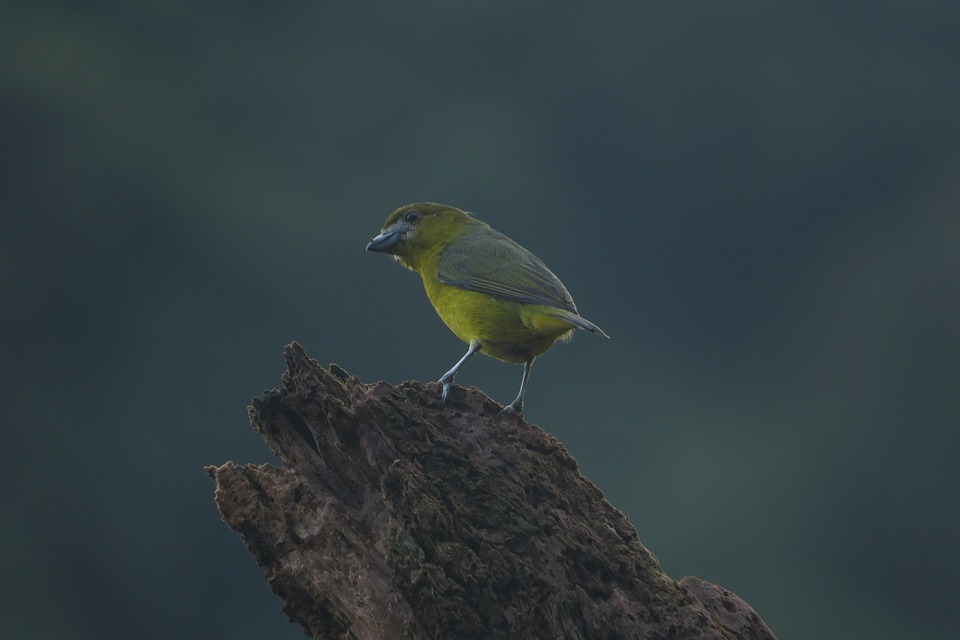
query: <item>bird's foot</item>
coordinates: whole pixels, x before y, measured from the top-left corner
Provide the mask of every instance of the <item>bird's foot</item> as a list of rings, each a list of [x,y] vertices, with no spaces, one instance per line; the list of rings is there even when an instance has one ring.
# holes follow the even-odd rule
[[[450,390],[454,382],[454,376],[446,374],[439,379],[438,383],[442,385],[441,398],[441,405],[445,404],[448,398]]]
[[[514,414],[522,417],[523,409],[523,403],[522,399],[518,399],[506,406],[498,413],[498,417],[505,415]]]

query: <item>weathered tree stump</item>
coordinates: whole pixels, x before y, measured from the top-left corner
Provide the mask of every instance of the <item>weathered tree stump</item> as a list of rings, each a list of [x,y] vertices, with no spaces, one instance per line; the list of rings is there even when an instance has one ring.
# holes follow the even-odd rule
[[[285,349],[287,368],[280,387],[254,400],[249,410],[252,424],[285,466],[227,464],[206,469],[216,483],[215,500],[226,523],[244,538],[274,592],[284,600],[284,612],[313,638],[390,639],[395,638],[774,639],[772,633],[751,607],[729,591],[695,578],[674,581],[663,573],[655,557],[641,544],[633,526],[578,470],[576,461],[555,438],[515,415],[498,415],[501,407],[476,389],[455,388],[446,406],[441,406],[436,383],[364,384],[334,364],[325,370],[295,342]]]

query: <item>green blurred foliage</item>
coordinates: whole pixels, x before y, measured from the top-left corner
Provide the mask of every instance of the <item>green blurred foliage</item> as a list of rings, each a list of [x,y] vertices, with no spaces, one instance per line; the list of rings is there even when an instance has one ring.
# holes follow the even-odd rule
[[[279,379],[281,345],[297,339],[321,362],[336,361],[365,380],[436,379],[464,350],[434,315],[415,276],[362,249],[394,206],[428,198],[471,210],[539,255],[567,284],[582,312],[614,337],[608,342],[582,334],[538,363],[528,395],[528,417],[558,435],[612,502],[624,510],[671,577],[695,574],[741,594],[782,638],[948,638],[960,624],[952,581],[960,570],[958,488],[960,338],[960,8],[949,2],[696,3],[296,3],[9,3],[0,10],[0,260],[0,354],[5,435],[0,536],[0,636],[14,638],[297,637],[239,539],[218,520],[204,464],[272,460],[246,422],[245,404]],[[458,377],[505,402],[514,395],[521,369],[481,358]]]

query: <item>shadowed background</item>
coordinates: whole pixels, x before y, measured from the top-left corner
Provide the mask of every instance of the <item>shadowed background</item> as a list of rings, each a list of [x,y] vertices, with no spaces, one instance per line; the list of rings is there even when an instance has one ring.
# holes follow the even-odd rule
[[[272,460],[245,418],[248,399],[279,381],[282,345],[296,339],[321,363],[336,362],[366,381],[436,380],[466,349],[436,318],[415,275],[363,247],[394,207],[421,199],[445,202],[473,212],[541,257],[568,286],[582,313],[612,336],[610,342],[582,333],[538,361],[527,397],[527,417],[563,440],[588,477],[628,516],[670,576],[696,575],[732,590],[753,605],[780,638],[948,638],[960,624],[954,582],[959,570],[960,339],[960,10],[955,2],[813,3],[702,2],[529,5],[430,2],[403,9],[388,3],[265,5],[254,3],[52,3],[0,8],[0,297],[3,427],[0,636],[14,638],[303,637],[285,618],[241,540],[218,519],[203,464]],[[507,403],[516,393],[522,368],[478,357],[457,378]]]

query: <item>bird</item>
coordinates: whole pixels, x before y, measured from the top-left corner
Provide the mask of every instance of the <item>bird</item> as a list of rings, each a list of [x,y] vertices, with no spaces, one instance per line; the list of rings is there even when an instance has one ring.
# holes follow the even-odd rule
[[[534,361],[559,341],[568,341],[577,328],[609,338],[598,326],[581,316],[569,292],[553,272],[539,259],[525,248],[472,215],[455,207],[431,202],[421,202],[400,207],[390,214],[379,233],[366,246],[367,251],[390,254],[403,265],[421,276],[428,299],[448,328],[468,346],[466,354],[437,381],[442,385],[441,405],[446,403],[455,377],[463,365],[478,352],[508,363],[523,364],[523,372],[518,396],[502,411],[522,415],[525,395]]]

